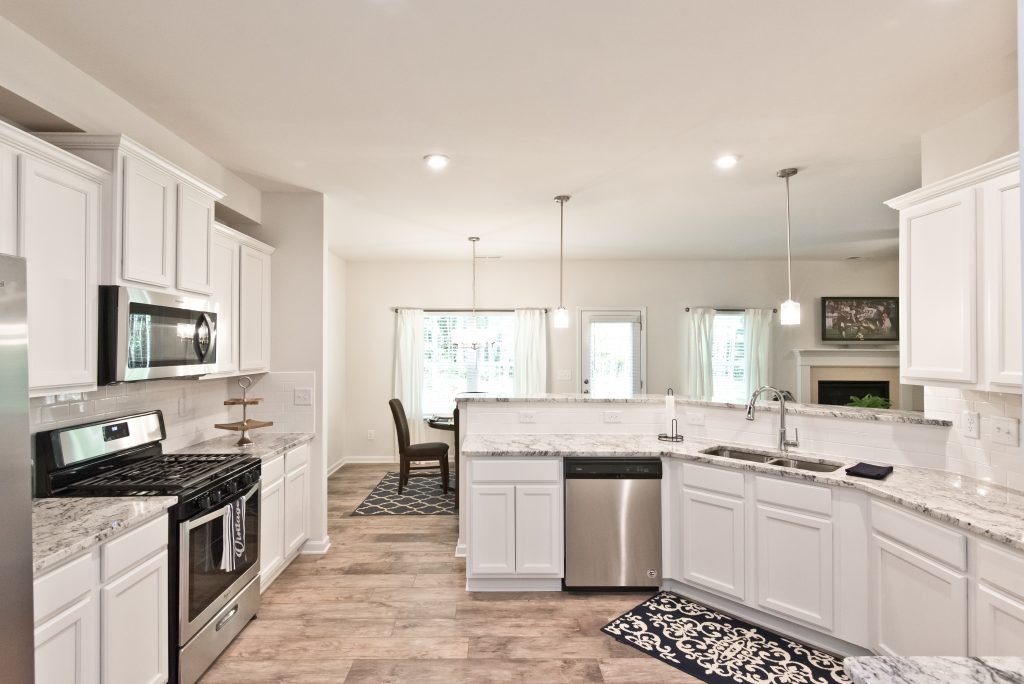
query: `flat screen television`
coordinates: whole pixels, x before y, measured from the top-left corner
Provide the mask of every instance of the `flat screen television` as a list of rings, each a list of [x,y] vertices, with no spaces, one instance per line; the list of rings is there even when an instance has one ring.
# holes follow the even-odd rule
[[[899,341],[899,297],[821,297],[821,342],[826,343],[878,343]]]

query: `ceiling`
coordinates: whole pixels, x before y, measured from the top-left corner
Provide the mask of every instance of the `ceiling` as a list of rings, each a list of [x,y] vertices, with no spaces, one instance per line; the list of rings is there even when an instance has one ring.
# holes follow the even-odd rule
[[[775,170],[794,165],[801,171],[792,181],[794,254],[802,258],[894,255],[897,219],[881,202],[920,185],[920,135],[1015,87],[1015,3],[1011,0],[714,0],[517,0],[506,2],[483,0],[174,0],[0,0],[0,13],[217,160],[266,189],[312,188],[337,198],[330,245],[349,258],[440,258],[465,256],[467,235],[481,235],[481,253],[530,258],[558,256],[557,193],[574,196],[566,206],[566,252],[571,258],[755,258],[784,256],[784,190]],[[440,174],[427,170],[420,159],[431,151],[448,154],[453,163]],[[739,167],[725,173],[712,162],[725,151],[741,155]]]

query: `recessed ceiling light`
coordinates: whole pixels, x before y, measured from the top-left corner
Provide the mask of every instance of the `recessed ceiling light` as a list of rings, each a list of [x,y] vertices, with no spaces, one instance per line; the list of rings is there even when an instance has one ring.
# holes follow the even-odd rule
[[[738,156],[731,154],[726,154],[716,159],[715,163],[717,167],[724,170],[733,168],[737,165],[739,160]]]
[[[427,166],[433,170],[437,170],[438,171],[443,169],[448,165],[450,161],[449,157],[441,154],[429,154],[423,157],[423,159]]]

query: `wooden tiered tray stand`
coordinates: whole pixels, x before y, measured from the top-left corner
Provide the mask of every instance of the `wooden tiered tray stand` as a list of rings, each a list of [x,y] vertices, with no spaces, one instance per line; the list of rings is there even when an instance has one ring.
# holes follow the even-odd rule
[[[240,440],[235,445],[241,447],[248,447],[253,445],[253,440],[248,437],[248,430],[270,427],[275,423],[271,421],[263,421],[247,418],[247,406],[260,404],[263,400],[262,398],[247,398],[246,393],[252,382],[250,376],[244,376],[238,380],[243,396],[239,399],[228,399],[224,401],[224,406],[242,406],[242,420],[238,422],[215,424],[214,428],[241,432]]]

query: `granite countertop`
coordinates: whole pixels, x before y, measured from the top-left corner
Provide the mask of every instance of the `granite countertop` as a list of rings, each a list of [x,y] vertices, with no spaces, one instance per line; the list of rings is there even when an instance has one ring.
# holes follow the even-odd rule
[[[928,656],[910,657],[864,656],[844,659],[844,668],[855,684],[1024,684],[1024,657],[966,657]]]
[[[240,447],[236,445],[238,438],[237,434],[218,437],[184,447],[173,453],[196,454],[237,454],[249,456],[258,456],[265,462],[294,447],[312,440],[316,436],[312,433],[283,433],[251,432],[250,437],[254,443],[247,447]]]
[[[600,397],[589,394],[575,393],[554,393],[511,395],[484,393],[472,393],[456,395],[456,402],[483,403],[515,403],[519,402],[540,403],[638,403],[642,404],[657,403],[664,404],[666,395],[635,395],[627,397]]]
[[[158,516],[177,502],[176,497],[152,497],[41,498],[33,500],[33,571],[37,575],[126,531]]]
[[[574,434],[528,434],[470,435],[466,437],[460,452],[466,456],[556,457],[573,456],[604,456],[671,457],[802,480],[830,486],[854,488],[911,510],[1024,551],[1024,493],[946,471],[896,465],[893,473],[881,481],[847,476],[842,467],[833,472],[823,473],[737,460],[700,453],[717,445],[739,446],[748,451],[778,455],[778,451],[688,437],[683,443],[662,442],[652,435]],[[791,449],[790,455],[806,460],[853,465],[857,460],[838,456],[821,456]],[[870,462],[870,449],[863,455]]]

